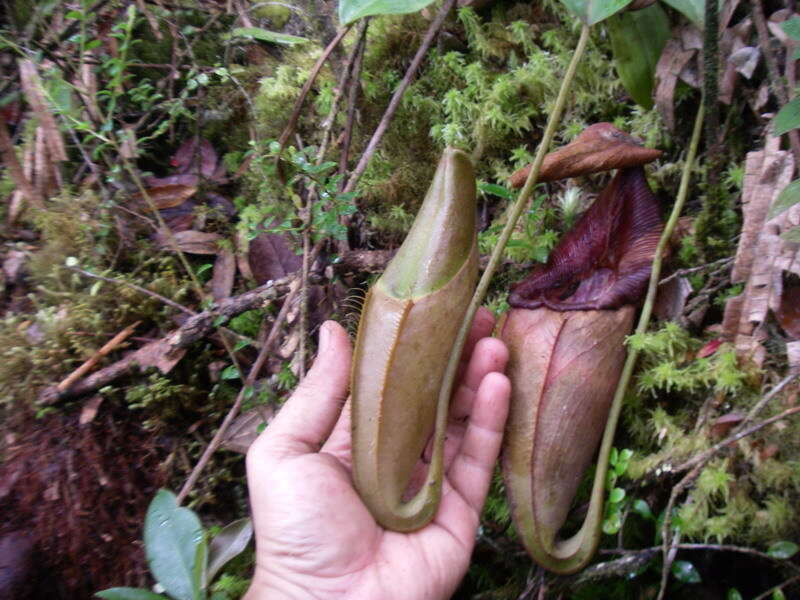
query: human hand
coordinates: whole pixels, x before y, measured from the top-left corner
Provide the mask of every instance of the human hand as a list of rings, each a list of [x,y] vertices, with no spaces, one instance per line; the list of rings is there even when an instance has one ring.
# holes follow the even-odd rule
[[[325,322],[320,331],[319,353],[311,370],[272,422],[251,447],[247,456],[247,470],[256,541],[256,572],[245,600],[284,598],[354,598],[374,600],[449,599],[467,570],[478,524],[499,450],[508,407],[510,384],[503,373],[509,354],[501,341],[487,337],[495,323],[490,311],[482,309],[476,316],[462,360],[461,376],[452,400],[445,449],[446,472],[441,503],[433,522],[418,531],[403,534],[386,530],[375,522],[353,487],[351,472],[350,401],[341,408],[347,396],[352,349],[345,330],[333,321]]]

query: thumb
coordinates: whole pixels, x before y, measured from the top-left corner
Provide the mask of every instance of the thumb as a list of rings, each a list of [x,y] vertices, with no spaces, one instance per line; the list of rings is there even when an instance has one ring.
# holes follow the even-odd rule
[[[348,391],[352,348],[346,331],[335,321],[326,321],[320,328],[318,353],[313,366],[275,418],[254,444],[261,457],[268,455],[274,458],[281,458],[308,453],[317,452],[332,430],[340,413]]]

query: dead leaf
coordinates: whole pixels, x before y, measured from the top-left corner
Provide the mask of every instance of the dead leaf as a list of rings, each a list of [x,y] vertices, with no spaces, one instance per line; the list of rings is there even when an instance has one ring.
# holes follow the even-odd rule
[[[157,187],[173,185],[179,185],[192,187],[199,185],[199,178],[197,175],[184,173],[185,174],[177,174],[164,177],[155,177],[151,176],[145,177],[141,180],[149,187]]]
[[[104,398],[98,394],[93,396],[87,401],[83,405],[79,419],[79,425],[83,426],[93,421]]]
[[[796,284],[784,287],[779,306],[775,313],[777,321],[788,337],[794,340],[800,340],[800,285]]]
[[[268,281],[282,278],[299,270],[302,265],[302,257],[296,254],[290,245],[290,238],[284,235],[272,233],[262,233],[250,241],[247,253],[249,265],[257,284],[262,285]]]
[[[236,270],[236,259],[233,251],[229,249],[223,249],[218,254],[213,269],[213,274],[211,282],[211,292],[214,300],[221,300],[230,297],[233,287]]]
[[[178,173],[191,174],[198,174],[208,179],[212,179],[224,177],[224,165],[222,173],[218,172],[219,161],[218,156],[211,143],[203,138],[193,137],[182,144],[170,161],[171,166],[176,167]]]
[[[216,255],[219,251],[219,247],[218,242],[224,238],[220,235],[215,233],[210,233],[194,230],[174,232],[173,237],[179,249],[183,252],[191,254],[212,255]],[[159,232],[157,239],[160,245],[165,249],[172,250],[172,244],[166,235]]]
[[[40,125],[44,129],[50,154],[55,161],[66,161],[67,157],[63,140],[52,111],[48,107],[43,90],[42,84],[35,65],[30,59],[20,59],[18,63],[20,78],[25,98],[30,105]]]
[[[544,160],[538,178],[538,182],[547,182],[615,169],[638,166],[651,162],[661,156],[662,151],[644,147],[638,140],[608,123],[596,123],[586,128],[569,144],[547,155]],[[509,180],[511,186],[515,188],[523,187],[532,166],[528,165],[513,174]]]
[[[713,438],[722,438],[726,436],[734,426],[741,422],[745,417],[744,413],[732,412],[718,418],[711,424],[710,433]]]
[[[733,64],[737,71],[747,79],[751,78],[758,64],[760,57],[760,52],[757,47],[745,46],[736,51],[729,56],[728,61]]]
[[[2,270],[6,278],[6,282],[12,284],[21,283],[26,256],[25,252],[17,250],[10,250],[3,261]]]
[[[236,418],[228,430],[222,442],[222,447],[229,450],[246,454],[251,444],[259,435],[264,426],[268,425],[274,416],[275,412],[271,406],[261,406],[245,412]]]
[[[158,210],[162,210],[179,206],[197,193],[197,187],[178,184],[168,184],[155,187],[151,187],[146,190],[147,195]]]
[[[724,342],[721,338],[717,338],[706,343],[697,353],[696,356],[698,358],[705,358],[712,355],[716,353],[716,352]]]
[[[158,368],[161,373],[166,374],[170,372],[186,353],[186,348],[176,348],[163,340],[158,340],[146,344],[134,353],[132,360],[141,367],[153,367]]]
[[[758,365],[762,364],[766,354],[762,341],[767,337],[764,324],[769,310],[778,312],[783,292],[784,272],[800,276],[800,245],[782,240],[780,234],[800,223],[800,203],[767,221],[770,206],[790,181],[794,168],[794,159],[790,152],[780,150],[780,138],[768,137],[764,150],[747,153],[742,199],[743,226],[731,277],[732,283],[745,283],[744,291],[726,303],[723,321],[723,333],[734,342],[738,354],[751,359]]]
[[[185,231],[193,228],[195,220],[197,204],[193,200],[189,200],[175,207],[164,209],[159,211],[167,226],[174,233]]]
[[[679,76],[685,67],[697,52],[695,49],[684,49],[680,40],[673,37],[666,43],[656,67],[656,80],[655,103],[668,129],[674,131],[675,127],[674,100],[675,90]]]
[[[678,321],[682,315],[685,308],[687,300],[692,291],[692,287],[686,277],[678,277],[672,279],[665,283],[658,286],[658,293],[653,311],[656,316],[661,320]]]

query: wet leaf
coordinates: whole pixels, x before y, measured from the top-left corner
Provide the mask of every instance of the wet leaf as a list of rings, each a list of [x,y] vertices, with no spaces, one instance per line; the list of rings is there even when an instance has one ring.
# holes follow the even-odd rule
[[[655,4],[638,11],[620,13],[609,18],[606,25],[609,33],[616,69],[625,88],[634,101],[646,109],[652,108],[655,77],[655,70],[665,44],[670,35],[670,29],[668,17],[660,5]]]
[[[791,38],[796,41],[800,41],[800,17],[794,17],[790,19],[781,23],[781,27],[786,34]]]
[[[726,598],[726,600],[743,600],[743,598],[741,594],[737,589],[733,588],[732,588],[727,591]]]
[[[239,27],[232,30],[231,35],[234,37],[248,38],[266,42],[287,45],[294,45],[306,43],[309,39],[305,38],[272,31],[256,27]]]
[[[800,178],[793,181],[782,190],[773,204],[772,204],[768,213],[768,220],[772,219],[790,208],[800,202]]]
[[[780,109],[773,121],[775,135],[781,135],[789,131],[800,127],[800,97],[795,97]]]
[[[213,539],[210,545],[207,575],[207,581],[211,582],[222,567],[246,548],[253,534],[252,519],[244,518],[235,521],[224,527]]]
[[[167,490],[162,489],[157,492],[150,505],[145,518],[144,537],[146,555],[151,573],[168,594],[177,600],[193,600],[199,596],[200,590],[195,577],[198,547],[202,546],[204,535],[201,524],[196,514],[189,509],[177,506],[175,495]]]
[[[685,583],[701,583],[701,577],[693,564],[688,561],[675,561],[672,566],[672,573],[678,581]]]
[[[571,12],[581,19],[586,25],[593,25],[606,19],[624,8],[631,3],[632,0],[561,0]]]
[[[250,410],[237,417],[229,429],[222,443],[223,447],[229,450],[243,454],[246,454],[251,444],[258,436],[261,431],[260,429],[267,425],[274,415],[274,409],[268,405],[258,407]]]
[[[781,559],[790,559],[797,553],[800,548],[797,544],[790,541],[784,541],[779,541],[771,545],[767,551],[767,554],[774,558]]]
[[[338,12],[340,23],[344,25],[348,24],[358,19],[368,16],[398,14],[405,14],[419,11],[433,2],[433,0],[340,0]]]

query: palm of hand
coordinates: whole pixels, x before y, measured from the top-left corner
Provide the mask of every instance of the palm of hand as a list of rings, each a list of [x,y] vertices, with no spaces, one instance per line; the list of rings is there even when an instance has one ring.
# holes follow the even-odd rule
[[[445,453],[448,466],[441,504],[433,523],[408,535],[385,530],[376,523],[352,486],[348,402],[338,415],[349,369],[349,343],[342,329],[332,325],[314,368],[269,428],[254,444],[248,455],[248,474],[257,545],[257,571],[247,599],[266,597],[324,598],[439,599],[449,597],[466,571],[482,507],[499,447],[507,407],[508,381],[500,374],[507,360],[504,346],[496,340],[476,341],[491,331],[492,318],[483,312],[476,320],[467,350],[461,383],[453,399]],[[319,441],[328,438],[318,453]]]

